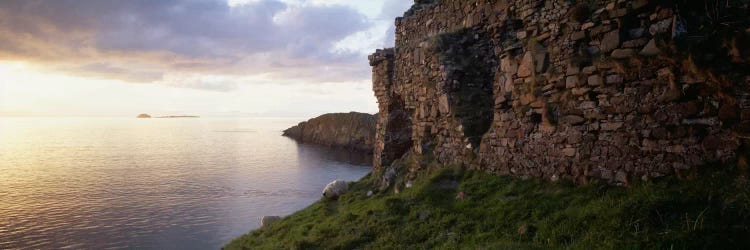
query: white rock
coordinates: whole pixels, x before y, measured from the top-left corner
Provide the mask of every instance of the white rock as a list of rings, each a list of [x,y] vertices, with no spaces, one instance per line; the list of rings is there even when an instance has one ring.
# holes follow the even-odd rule
[[[272,223],[281,220],[281,217],[277,216],[263,216],[261,219],[261,228],[264,228],[270,225]]]
[[[369,197],[373,195],[373,190],[372,192],[371,190],[367,192],[367,197]]]
[[[327,198],[333,199],[337,198],[348,191],[348,184],[346,181],[340,180],[336,180],[332,182],[328,184],[327,184],[323,191],[323,196]]]

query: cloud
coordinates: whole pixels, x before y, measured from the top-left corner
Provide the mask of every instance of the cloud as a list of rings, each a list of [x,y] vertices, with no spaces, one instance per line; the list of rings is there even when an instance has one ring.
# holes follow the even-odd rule
[[[2,0],[0,4],[0,60],[30,61],[53,69],[91,77],[117,79],[135,82],[166,82],[164,76],[168,74],[203,74],[211,76],[237,76],[261,74],[269,78],[290,79],[312,82],[361,80],[368,77],[369,69],[364,58],[357,52],[334,50],[334,44],[353,34],[368,29],[372,24],[363,14],[352,8],[339,5],[319,5],[307,3],[290,4],[275,0],[257,0],[230,7],[225,0],[8,0]],[[233,89],[233,83],[209,82],[193,82],[176,86],[226,91]]]
[[[384,19],[392,19],[396,17],[402,16],[404,12],[410,8],[412,4],[410,1],[394,0],[385,0],[383,5],[382,10],[379,16]],[[395,46],[395,25],[390,25],[386,31],[384,47],[391,47]]]

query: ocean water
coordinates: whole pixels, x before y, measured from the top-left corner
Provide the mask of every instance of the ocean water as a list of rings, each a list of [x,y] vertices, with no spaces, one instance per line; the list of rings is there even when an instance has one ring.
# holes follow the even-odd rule
[[[258,227],[261,215],[287,215],[306,206],[319,199],[322,188],[333,179],[356,180],[370,172],[369,159],[365,156],[297,143],[281,135],[281,130],[297,123],[300,119],[235,119],[203,118],[163,119],[107,118],[0,118],[0,249],[217,249],[236,237]]]

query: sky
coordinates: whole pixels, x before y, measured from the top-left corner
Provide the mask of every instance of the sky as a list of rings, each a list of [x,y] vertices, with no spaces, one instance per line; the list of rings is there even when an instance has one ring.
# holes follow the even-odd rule
[[[371,89],[371,70],[366,57],[376,49],[393,46],[393,20],[409,8],[413,1],[405,0],[161,0],[1,0],[0,5],[0,116],[134,116],[140,113],[156,115],[177,115],[273,117],[307,117],[332,112],[377,112],[377,104]]]

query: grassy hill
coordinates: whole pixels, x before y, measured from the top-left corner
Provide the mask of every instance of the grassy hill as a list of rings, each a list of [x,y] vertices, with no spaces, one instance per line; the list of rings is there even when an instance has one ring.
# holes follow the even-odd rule
[[[599,183],[577,186],[567,183],[551,183],[535,180],[520,180],[508,177],[500,177],[453,167],[438,168],[420,179],[412,187],[396,193],[393,189],[377,192],[373,184],[374,178],[369,175],[352,185],[349,193],[336,200],[320,200],[307,208],[289,216],[267,228],[253,231],[229,243],[225,249],[750,249],[750,186],[734,167],[704,168],[704,174],[698,174],[678,180],[672,177],[658,180],[635,183],[627,188],[609,186]],[[371,189],[377,193],[370,197],[366,195]],[[461,191],[464,198],[456,198]]]

